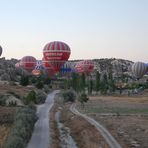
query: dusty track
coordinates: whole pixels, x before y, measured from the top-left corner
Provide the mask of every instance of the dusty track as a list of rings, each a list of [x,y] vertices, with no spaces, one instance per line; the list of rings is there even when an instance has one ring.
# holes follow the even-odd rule
[[[73,112],[75,114],[84,118],[91,124],[95,126],[96,128],[102,135],[108,144],[111,148],[121,148],[120,144],[116,141],[110,133],[100,124],[93,119],[79,112],[75,109],[75,104],[72,104],[70,108],[71,112]]]

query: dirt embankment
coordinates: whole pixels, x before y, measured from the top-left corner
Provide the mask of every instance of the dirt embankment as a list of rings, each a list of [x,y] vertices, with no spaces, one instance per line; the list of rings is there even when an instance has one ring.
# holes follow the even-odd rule
[[[91,125],[84,119],[83,118],[73,114],[69,109],[69,108],[71,104],[68,104],[60,105],[57,103],[55,103],[54,107],[52,110],[50,118],[51,123],[50,123],[52,131],[52,136],[53,142],[52,147],[55,148],[60,148],[61,144],[61,142],[59,136],[59,132],[57,127],[57,123],[55,121],[55,114],[59,109],[61,113],[60,120],[60,121],[64,126],[69,128],[71,137],[73,138],[78,148],[97,148],[99,147],[108,148],[108,146],[105,141],[104,139],[96,129],[95,127]]]

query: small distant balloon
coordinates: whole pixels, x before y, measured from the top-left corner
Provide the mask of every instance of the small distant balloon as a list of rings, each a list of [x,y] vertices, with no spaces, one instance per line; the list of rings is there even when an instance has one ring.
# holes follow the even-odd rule
[[[20,62],[17,62],[15,65],[16,70],[17,69],[20,68]]]
[[[143,77],[144,73],[145,75],[147,71],[147,65],[146,67],[145,63],[141,62],[135,62],[132,66],[131,70],[132,70],[133,75],[137,78],[139,78]]]
[[[78,62],[75,67],[76,71],[79,73],[89,74],[90,73],[94,70],[94,62],[91,60],[85,60]]]

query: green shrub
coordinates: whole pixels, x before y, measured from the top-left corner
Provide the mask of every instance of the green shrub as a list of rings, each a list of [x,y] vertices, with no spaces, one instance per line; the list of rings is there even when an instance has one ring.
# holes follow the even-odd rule
[[[35,103],[36,99],[36,92],[34,91],[30,91],[27,96],[23,98],[24,103],[26,104],[30,104],[31,102]]]
[[[38,91],[36,94],[36,99],[35,103],[38,104],[44,103],[46,99],[47,96],[46,93],[45,93],[42,91]]]
[[[78,100],[84,108],[84,103],[86,103],[89,99],[86,94],[82,93],[84,94],[80,94],[82,95],[78,98]]]
[[[3,95],[0,95],[0,106],[5,106],[6,104],[6,100]]]
[[[35,88],[41,89],[45,86],[44,85],[42,81],[38,81],[35,86],[37,87]]]
[[[73,92],[69,90],[70,91],[63,92],[62,97],[63,95],[64,102],[74,102],[76,98],[75,94],[73,93],[75,92]]]
[[[33,110],[27,107],[28,108],[22,108],[17,111],[14,121],[14,126],[12,128],[10,133],[9,134],[6,142],[4,148],[25,148],[32,134],[34,125],[37,119],[37,117],[35,113],[35,110]]]
[[[29,83],[29,77],[27,76],[22,76],[20,81],[20,85],[25,86],[27,86]]]

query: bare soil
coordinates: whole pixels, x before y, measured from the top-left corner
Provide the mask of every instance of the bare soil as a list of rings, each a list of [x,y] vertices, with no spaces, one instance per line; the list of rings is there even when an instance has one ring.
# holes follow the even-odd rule
[[[7,84],[0,84],[0,93],[5,94],[6,93],[13,92],[20,96],[23,96],[28,94],[28,92],[31,92],[29,91],[36,89],[34,87],[30,86],[26,87],[26,86],[13,85]]]

